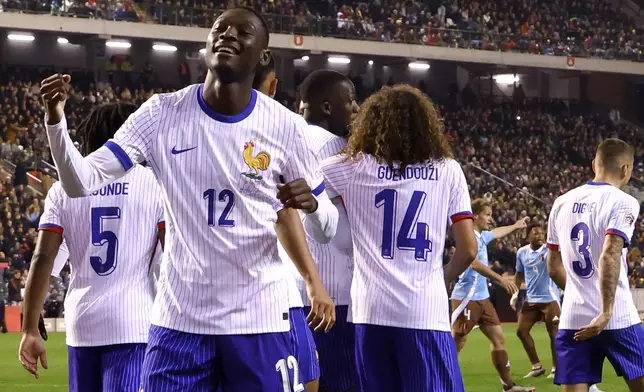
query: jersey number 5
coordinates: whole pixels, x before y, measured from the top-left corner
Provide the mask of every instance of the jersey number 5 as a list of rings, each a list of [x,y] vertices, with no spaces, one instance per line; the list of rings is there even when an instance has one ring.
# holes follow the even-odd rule
[[[90,256],[90,263],[95,272],[101,276],[105,276],[111,274],[117,266],[118,240],[117,236],[113,231],[103,230],[103,224],[105,219],[120,219],[121,215],[121,211],[119,207],[95,207],[91,209],[91,237],[92,245],[99,247],[107,246],[107,253],[104,261],[100,256]]]
[[[580,222],[573,227],[571,234],[571,240],[574,242],[580,242],[577,250],[584,260],[580,261],[577,260],[572,262],[573,271],[580,277],[585,279],[589,278],[593,275],[595,270],[592,261],[590,251],[590,229],[586,223]]]
[[[414,191],[406,211],[400,228],[396,237],[395,234],[395,229],[397,205],[397,194],[396,190],[390,189],[386,189],[375,195],[375,208],[384,208],[381,254],[383,258],[390,259],[394,257],[394,235],[395,237],[396,247],[401,250],[413,250],[415,254],[415,259],[419,261],[427,261],[427,254],[432,251],[432,243],[429,239],[428,232],[428,225],[417,221],[422,210],[426,197],[426,193],[419,191]],[[415,228],[416,233],[415,237],[410,237]]]

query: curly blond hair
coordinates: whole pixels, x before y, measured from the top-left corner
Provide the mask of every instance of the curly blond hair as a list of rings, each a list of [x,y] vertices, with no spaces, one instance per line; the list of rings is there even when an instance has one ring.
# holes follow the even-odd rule
[[[391,169],[403,171],[409,165],[424,163],[430,161],[438,161],[448,158],[453,158],[452,151],[444,131],[443,122],[431,100],[419,90],[408,85],[401,84],[390,87],[385,87],[368,98],[361,106],[360,111],[351,127],[351,132],[346,150],[348,157],[353,158],[360,154],[368,154],[374,156],[378,161],[386,162]]]

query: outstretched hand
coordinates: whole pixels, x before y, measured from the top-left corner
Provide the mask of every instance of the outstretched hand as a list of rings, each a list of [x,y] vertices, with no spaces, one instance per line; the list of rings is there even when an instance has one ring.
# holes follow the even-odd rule
[[[47,114],[47,122],[52,125],[60,122],[64,115],[64,109],[70,87],[71,76],[66,74],[56,74],[44,79],[41,83],[40,91]]]

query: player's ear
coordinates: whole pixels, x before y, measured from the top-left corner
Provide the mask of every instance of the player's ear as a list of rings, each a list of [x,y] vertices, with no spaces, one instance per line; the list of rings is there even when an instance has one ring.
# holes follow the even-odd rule
[[[278,79],[276,78],[271,81],[269,89],[269,96],[272,98],[274,98],[276,94],[278,82]]]
[[[597,160],[593,159],[592,164],[592,169],[594,174],[596,174],[596,169],[595,164],[596,166],[596,161]]]
[[[326,116],[330,116],[331,114],[331,106],[330,102],[326,101],[325,100],[322,104],[322,111]]]
[[[261,54],[259,64],[262,66],[267,66],[270,61],[270,59],[271,53],[269,49],[264,49]]]

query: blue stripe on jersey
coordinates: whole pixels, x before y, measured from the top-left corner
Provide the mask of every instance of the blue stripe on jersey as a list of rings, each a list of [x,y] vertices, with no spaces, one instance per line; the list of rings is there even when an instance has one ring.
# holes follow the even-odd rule
[[[253,111],[256,105],[257,99],[257,93],[255,90],[251,90],[251,96],[250,100],[248,104],[244,110],[238,114],[234,115],[226,115],[218,113],[207,104],[203,98],[203,83],[198,88],[197,93],[197,97],[198,103],[202,110],[210,117],[218,121],[226,123],[236,123],[241,121],[247,118]]]
[[[111,150],[117,158],[123,167],[126,172],[133,167],[133,163],[128,155],[119,145],[112,141],[107,141],[104,146]]]
[[[610,228],[606,230],[606,235],[616,235],[624,239],[624,247],[628,247],[630,244],[630,238],[622,231],[617,229],[611,228]]]
[[[315,196],[317,196],[321,194],[325,189],[325,184],[323,181],[322,183],[317,186],[317,187],[312,190],[312,194]]]

